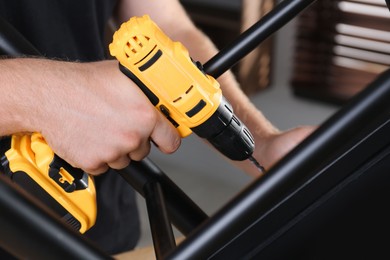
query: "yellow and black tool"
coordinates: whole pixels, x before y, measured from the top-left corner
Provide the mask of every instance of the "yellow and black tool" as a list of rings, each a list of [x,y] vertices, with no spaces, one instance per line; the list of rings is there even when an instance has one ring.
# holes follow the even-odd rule
[[[29,193],[50,208],[73,228],[83,233],[95,224],[97,212],[96,207],[96,200],[95,187],[93,178],[81,170],[73,167],[56,155],[53,152],[39,133],[32,134],[16,134],[11,137],[4,138],[0,141],[2,154],[1,161],[3,172],[10,177],[13,182],[19,185]]]
[[[223,96],[219,84],[215,79],[204,72],[200,63],[192,60],[186,48],[179,42],[175,42],[168,38],[148,16],[134,17],[127,22],[121,25],[120,29],[114,33],[113,41],[109,46],[111,55],[116,57],[120,63],[120,70],[137,84],[157,109],[167,117],[177,129],[182,137],[188,136],[191,132],[195,132],[199,137],[205,138],[224,155],[233,160],[253,159],[252,155],[254,148],[254,140],[250,132],[240,120],[234,115],[232,107]]]

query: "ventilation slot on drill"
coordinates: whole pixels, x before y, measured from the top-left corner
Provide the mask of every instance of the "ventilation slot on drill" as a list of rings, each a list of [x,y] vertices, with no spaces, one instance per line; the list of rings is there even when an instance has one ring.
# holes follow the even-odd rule
[[[227,105],[225,103],[224,107],[231,113],[233,113],[232,109]]]
[[[182,97],[179,97],[174,100],[172,101],[175,103],[182,99]]]
[[[191,85],[185,92],[185,94],[189,94],[193,88],[193,85]],[[181,96],[179,97],[172,101],[175,103],[181,100],[183,98]]]
[[[137,51],[133,48],[132,47],[132,46],[128,41],[127,44],[128,47],[131,51],[132,52],[135,54]],[[129,57],[127,53],[126,52],[127,57]]]
[[[250,140],[251,144],[254,144],[254,141],[253,136],[252,136],[247,128],[244,128],[243,130],[244,134],[248,137],[248,140]]]
[[[143,45],[141,41],[140,42],[137,36],[134,36],[133,39],[142,49]]]
[[[134,41],[131,41],[131,40],[126,43],[127,46],[132,53],[135,54],[138,52],[137,49],[145,47],[143,42],[139,37],[135,36],[133,36],[132,39]],[[151,39],[148,37],[144,36],[145,42],[147,42]],[[128,59],[130,57],[128,53],[126,51],[126,55]],[[136,44],[132,44],[132,42],[134,43]]]
[[[236,118],[237,117],[233,115],[232,120],[234,120],[239,127],[241,124],[241,122]]]
[[[191,85],[189,89],[186,89],[188,90],[184,93],[187,94],[193,89],[193,85]]]

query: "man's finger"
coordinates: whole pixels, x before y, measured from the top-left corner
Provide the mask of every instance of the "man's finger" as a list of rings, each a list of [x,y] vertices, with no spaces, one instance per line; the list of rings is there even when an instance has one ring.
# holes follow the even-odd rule
[[[157,120],[156,126],[154,130],[151,135],[151,138],[156,145],[162,152],[167,153],[172,153],[178,149],[181,143],[181,138],[176,128],[165,118],[160,114],[159,115],[159,120]]]

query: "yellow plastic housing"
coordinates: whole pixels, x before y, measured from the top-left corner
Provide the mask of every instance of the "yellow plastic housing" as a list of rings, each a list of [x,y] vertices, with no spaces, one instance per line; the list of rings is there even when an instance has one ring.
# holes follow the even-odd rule
[[[53,161],[54,153],[40,134],[35,133],[31,135],[25,134],[16,134],[12,136],[11,147],[5,154],[8,160],[10,170],[15,173],[19,171],[26,173],[53,198],[74,217],[80,222],[81,226],[79,232],[83,233],[95,224],[97,212],[96,201],[96,195],[94,181],[92,177],[88,176],[88,187],[84,189],[67,192],[56,183],[49,175],[49,164]],[[60,168],[61,181],[65,181],[72,183],[74,179],[65,169]]]
[[[134,17],[122,24],[119,30],[114,33],[113,41],[109,46],[111,55],[116,57],[121,65],[125,67],[151,91],[154,95],[158,97],[158,103],[154,106],[172,121],[173,120],[176,124],[177,129],[182,138],[192,133],[191,129],[200,125],[208,119],[217,109],[222,97],[222,93],[218,82],[212,77],[202,72],[200,68],[193,62],[186,48],[179,42],[174,42],[164,34],[158,26],[152,21],[148,15],[140,17]]]

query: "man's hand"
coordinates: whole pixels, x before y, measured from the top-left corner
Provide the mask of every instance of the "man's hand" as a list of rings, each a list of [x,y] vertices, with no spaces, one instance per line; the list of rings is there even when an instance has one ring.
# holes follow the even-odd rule
[[[40,132],[54,152],[73,166],[82,169],[91,174],[99,174],[104,172],[110,167],[116,169],[124,168],[133,160],[140,160],[149,154],[152,139],[162,152],[172,153],[179,147],[181,140],[176,130],[153,106],[140,89],[120,71],[116,61],[107,61],[88,63],[78,63],[26,58],[20,59],[1,60],[0,67],[8,70],[0,75],[3,84],[1,93],[10,93],[1,99],[2,107],[0,111],[3,115],[9,114],[13,121],[1,123],[10,126],[1,130],[1,135],[10,134],[18,132]]]
[[[304,139],[316,129],[312,126],[300,126],[287,131],[272,134],[266,137],[256,141],[255,151],[254,151],[253,155],[262,166],[267,170],[271,167]],[[246,172],[253,176],[257,177],[261,175],[254,165],[247,160],[240,162],[236,162],[237,165]]]

